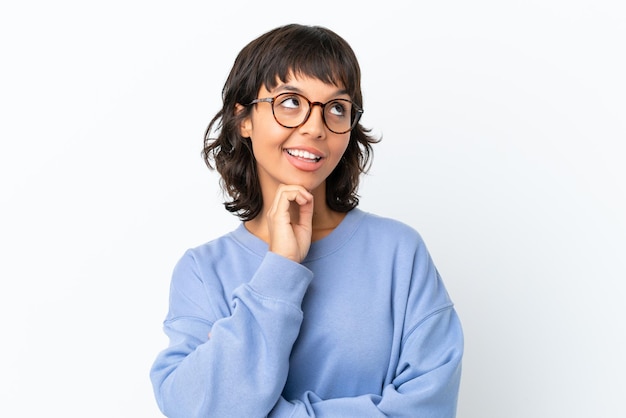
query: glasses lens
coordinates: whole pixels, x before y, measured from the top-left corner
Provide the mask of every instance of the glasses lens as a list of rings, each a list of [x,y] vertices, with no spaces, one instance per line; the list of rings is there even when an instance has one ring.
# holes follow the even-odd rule
[[[282,125],[286,127],[297,127],[303,123],[309,111],[309,102],[303,97],[297,94],[291,93],[285,93],[276,97],[273,103],[273,110],[276,120]]]
[[[336,133],[342,133],[351,130],[353,117],[352,104],[350,101],[342,99],[337,99],[326,104],[324,113],[324,117],[327,125],[330,130]]]

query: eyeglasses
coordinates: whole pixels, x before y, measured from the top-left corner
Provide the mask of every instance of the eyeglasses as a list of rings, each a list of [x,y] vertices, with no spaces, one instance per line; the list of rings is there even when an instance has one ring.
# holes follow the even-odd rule
[[[300,94],[287,92],[288,93],[282,93],[272,98],[264,98],[256,99],[249,103],[248,106],[258,103],[266,102],[271,104],[273,115],[277,123],[286,128],[296,128],[301,126],[307,121],[310,116],[312,107],[318,104],[322,109],[323,121],[326,127],[332,132],[338,134],[343,134],[352,130],[357,124],[360,118],[363,113],[363,109],[348,99],[334,99],[326,103],[316,102],[312,102]]]

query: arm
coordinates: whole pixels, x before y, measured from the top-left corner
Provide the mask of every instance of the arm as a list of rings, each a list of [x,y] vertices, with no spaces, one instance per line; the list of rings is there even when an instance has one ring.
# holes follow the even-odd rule
[[[359,396],[328,399],[310,391],[295,399],[280,399],[270,415],[271,418],[288,417],[298,418],[309,417],[406,417],[417,418],[424,417],[451,418],[455,416],[461,373],[463,350],[463,334],[459,319],[442,281],[420,236],[395,234],[388,234],[399,242],[398,254],[393,263],[396,273],[392,278],[386,277],[380,280],[392,280],[396,283],[392,305],[393,312],[394,340],[389,342],[393,347],[385,381],[379,391]],[[382,242],[381,247],[392,245]]]
[[[170,346],[158,356],[150,373],[158,405],[163,413],[170,418],[255,416],[263,417],[270,411],[279,397],[287,377],[290,351],[298,333],[302,318],[300,303],[313,274],[305,267],[268,252],[251,281],[239,287],[232,294],[232,315],[211,322],[212,315],[195,260],[188,252],[178,264],[173,274],[170,302],[170,314],[163,328],[170,339]]]
[[[348,398],[322,399],[310,391],[301,399],[289,401],[281,398],[269,416],[271,418],[290,417],[294,418],[327,417],[401,417],[414,418],[425,417],[450,418],[455,417],[461,372],[462,340],[460,321],[452,307],[447,307],[425,319],[406,339],[403,345],[395,376],[392,382],[383,388],[382,395],[371,394]]]
[[[302,319],[301,303],[312,277],[312,272],[298,263],[307,255],[311,241],[313,205],[313,196],[301,186],[283,186],[279,188],[266,218],[270,237],[269,251],[250,281],[233,292],[231,314],[219,319],[211,309],[202,280],[213,283],[220,282],[217,277],[201,278],[199,267],[188,252],[175,269],[170,296],[170,312],[164,330],[170,339],[170,347],[160,354],[152,368],[151,375],[157,402],[162,412],[170,418],[219,417],[265,417],[276,403],[287,379],[291,349],[298,335]]]
[[[313,275],[311,271],[299,264],[308,252],[311,242],[313,207],[313,195],[300,186],[281,185],[268,212],[266,220],[270,237],[269,251],[251,281],[234,290],[230,315],[216,315],[211,309],[209,300],[205,295],[203,280],[213,283],[219,282],[218,277],[201,278],[201,269],[188,253],[175,269],[170,295],[170,313],[164,329],[170,340],[170,346],[159,355],[152,368],[151,376],[158,405],[162,412],[170,418],[219,417],[265,417],[279,399],[289,371],[289,355],[300,330],[302,319],[301,303]]]

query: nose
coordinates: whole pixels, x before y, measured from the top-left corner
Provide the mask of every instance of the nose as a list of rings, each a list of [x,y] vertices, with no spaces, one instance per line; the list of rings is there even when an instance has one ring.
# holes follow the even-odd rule
[[[311,103],[311,106],[308,118],[305,121],[300,127],[301,133],[307,133],[312,136],[316,138],[321,138],[325,137],[326,133],[325,124],[323,116],[324,109],[322,103],[316,103]]]

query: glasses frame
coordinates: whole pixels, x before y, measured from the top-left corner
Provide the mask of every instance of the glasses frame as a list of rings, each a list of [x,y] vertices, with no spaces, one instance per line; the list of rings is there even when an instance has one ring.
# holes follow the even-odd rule
[[[327,129],[336,134],[344,134],[349,132],[354,129],[358,123],[364,111],[360,106],[348,99],[338,98],[340,99],[333,99],[325,103],[319,102],[313,102],[301,94],[289,92],[284,92],[270,98],[258,98],[245,105],[250,106],[259,103],[270,103],[271,105],[273,117],[278,124],[286,128],[292,129],[297,128],[305,124],[308,120],[311,114],[313,106],[319,105],[322,109],[322,120]],[[274,105],[279,97],[284,96],[291,96],[295,95],[304,99],[309,104],[309,108],[307,113],[303,120],[300,124],[293,126],[289,126],[284,124],[279,121],[275,114]],[[338,101],[351,103],[353,118],[351,125],[346,131],[336,131],[329,127],[325,117],[325,108],[329,103],[333,103]]]

